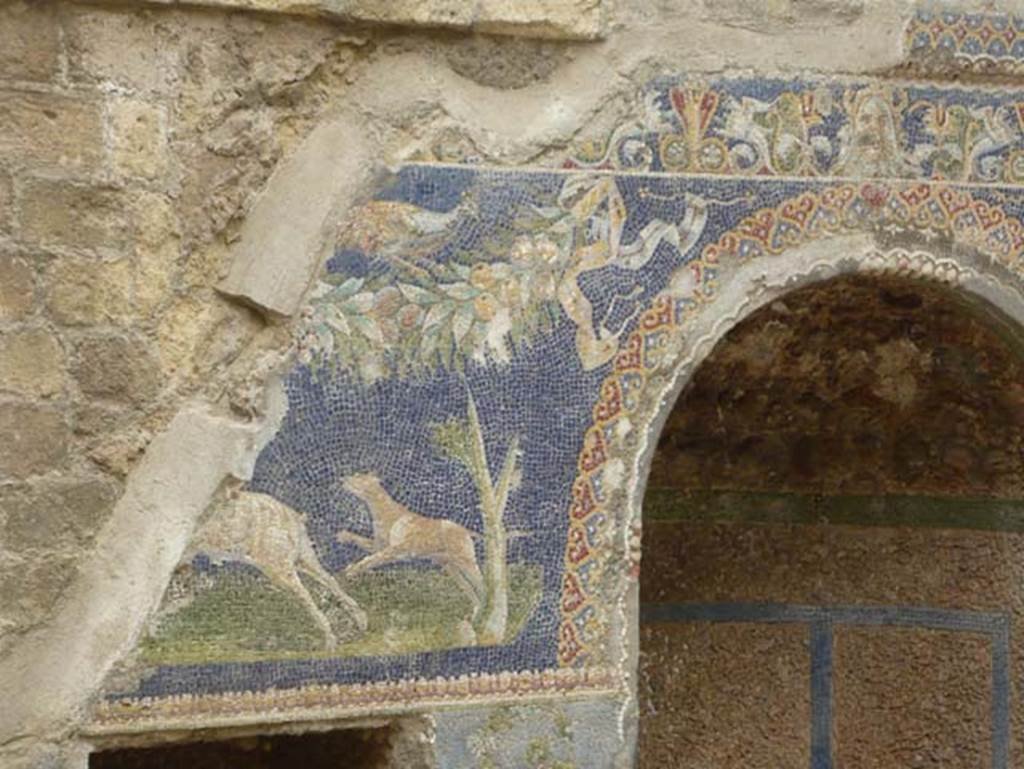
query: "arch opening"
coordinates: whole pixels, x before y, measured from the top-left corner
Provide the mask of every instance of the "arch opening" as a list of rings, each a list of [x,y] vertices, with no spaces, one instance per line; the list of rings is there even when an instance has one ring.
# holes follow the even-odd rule
[[[974,295],[908,277],[853,273],[800,287],[760,307],[729,330],[691,376],[666,419],[653,457],[643,502],[643,567],[640,573],[639,766],[800,767],[927,765],[1006,768],[1020,721],[1010,684],[1021,672],[1011,630],[1024,607],[1024,462],[1024,348],[1016,323]]]

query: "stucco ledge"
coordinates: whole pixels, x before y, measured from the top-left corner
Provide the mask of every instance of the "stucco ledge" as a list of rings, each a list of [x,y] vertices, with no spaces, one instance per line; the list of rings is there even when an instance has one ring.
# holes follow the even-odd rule
[[[122,5],[194,7],[205,7],[328,17],[356,23],[451,29],[562,40],[593,40],[603,38],[606,33],[608,0],[114,0]]]

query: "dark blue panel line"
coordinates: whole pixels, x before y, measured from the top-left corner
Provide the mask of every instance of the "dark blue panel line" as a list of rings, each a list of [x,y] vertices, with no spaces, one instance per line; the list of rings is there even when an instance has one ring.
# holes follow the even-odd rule
[[[1004,617],[992,636],[992,769],[1009,769],[1010,713],[1010,622]]]
[[[821,607],[781,604],[722,603],[716,604],[674,604],[644,604],[641,608],[641,622],[707,621],[712,622],[812,622],[829,619],[833,624],[885,625],[992,634],[1006,621],[1003,614],[911,607],[853,607],[849,606]]]
[[[641,609],[641,622],[678,622],[693,621],[726,622],[806,623],[829,617],[825,610],[815,607],[810,607],[775,604],[720,603],[722,604],[642,604]]]
[[[836,607],[828,610],[829,615],[836,624],[879,625],[924,628],[936,630],[948,630],[958,632],[993,633],[1003,619],[1002,615],[986,613],[912,607]]]
[[[811,700],[811,769],[832,769],[831,725],[832,721],[832,654],[833,644],[832,623],[827,620],[815,620],[810,626]]]

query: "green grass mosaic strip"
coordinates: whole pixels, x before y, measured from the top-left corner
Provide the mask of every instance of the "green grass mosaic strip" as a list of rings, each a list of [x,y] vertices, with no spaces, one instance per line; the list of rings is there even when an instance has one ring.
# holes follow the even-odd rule
[[[643,516],[651,519],[725,522],[790,523],[808,524],[813,523],[871,526],[907,526],[1024,532],[1024,499],[976,499],[917,496],[857,495],[822,495],[721,490],[688,492],[667,488],[647,489],[643,504]]]

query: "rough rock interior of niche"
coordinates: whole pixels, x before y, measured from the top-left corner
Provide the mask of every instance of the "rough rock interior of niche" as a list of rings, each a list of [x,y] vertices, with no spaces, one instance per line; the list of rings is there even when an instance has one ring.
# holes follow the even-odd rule
[[[689,380],[662,430],[644,498],[639,767],[657,767],[681,760],[724,766],[911,766],[925,754],[945,767],[1007,766],[1012,733],[1020,729],[1022,710],[1010,697],[1009,681],[1020,673],[1020,646],[1008,630],[1023,608],[1020,556],[1024,545],[1024,477],[1019,460],[1024,439],[1024,340],[1017,326],[991,307],[937,282],[898,276],[857,274],[824,281],[788,293],[745,318],[722,339]]]
[[[1015,178],[1020,131],[993,149],[957,156],[934,113],[962,110],[1006,121],[1011,104],[996,94],[862,83],[842,86],[808,81],[725,80],[708,85],[662,79],[645,90],[648,122],[616,130],[605,148],[579,150],[565,170],[513,171],[421,163],[403,166],[343,225],[298,331],[295,362],[286,380],[289,411],[248,484],[229,484],[207,513],[140,645],[111,679],[96,718],[111,728],[157,721],[175,723],[199,711],[230,720],[267,708],[356,712],[450,701],[616,690],[622,686],[621,643],[612,623],[632,567],[617,534],[630,523],[628,493],[645,423],[656,415],[652,384],[677,357],[691,323],[725,290],[734,271],[823,238],[862,232],[882,242],[921,242],[972,257],[985,270],[1010,279],[1024,242],[1018,190],[994,183]],[[867,182],[814,178],[822,176],[889,176]],[[762,112],[787,135],[767,131]]]

